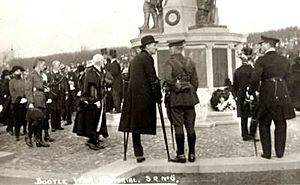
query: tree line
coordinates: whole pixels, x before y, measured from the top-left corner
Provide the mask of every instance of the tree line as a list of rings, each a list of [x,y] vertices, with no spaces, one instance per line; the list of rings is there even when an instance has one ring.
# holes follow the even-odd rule
[[[19,65],[27,69],[31,69],[36,58],[42,58],[46,60],[46,64],[49,66],[51,65],[52,61],[57,60],[61,61],[63,64],[68,65],[75,64],[75,65],[79,63],[80,64],[84,61],[91,60],[93,55],[97,53],[101,53],[101,49],[89,50],[82,49],[81,51],[64,53],[55,54],[44,56],[33,57],[27,58],[14,58],[8,62],[10,66]],[[117,52],[118,56],[125,55],[129,55],[130,51],[130,47],[115,47],[113,48],[108,48],[107,47],[108,53],[110,49],[114,49],[118,51]]]

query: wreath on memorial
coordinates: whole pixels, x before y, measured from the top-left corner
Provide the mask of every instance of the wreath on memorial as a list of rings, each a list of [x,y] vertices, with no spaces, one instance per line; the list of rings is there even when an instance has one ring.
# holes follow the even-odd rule
[[[169,11],[168,11],[165,16],[166,23],[170,25],[171,26],[173,26],[179,23],[181,17],[179,11],[178,11],[174,9],[173,9]],[[170,20],[170,16],[173,14],[175,14],[176,18],[175,20]]]

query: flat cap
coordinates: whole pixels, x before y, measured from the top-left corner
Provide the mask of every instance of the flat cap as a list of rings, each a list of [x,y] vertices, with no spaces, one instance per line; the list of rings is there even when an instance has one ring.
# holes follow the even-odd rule
[[[182,46],[185,42],[186,41],[182,39],[180,40],[171,40],[167,41],[167,42],[169,46],[169,47],[176,46]]]
[[[274,45],[280,41],[279,39],[270,37],[262,36],[261,37],[261,41],[259,42],[260,44],[264,42],[269,43]]]

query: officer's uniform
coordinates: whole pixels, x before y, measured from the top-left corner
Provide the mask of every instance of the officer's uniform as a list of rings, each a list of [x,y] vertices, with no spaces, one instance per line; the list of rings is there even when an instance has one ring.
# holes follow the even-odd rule
[[[249,59],[247,58],[243,58],[243,62],[242,66],[241,66],[235,70],[233,78],[233,82],[232,91],[234,96],[237,97],[237,116],[241,118],[241,134],[244,141],[249,140],[254,137],[254,136],[256,129],[256,125],[251,123],[255,123],[256,122],[251,122],[250,130],[249,132],[248,125],[248,117],[251,117],[250,103],[251,102],[246,100],[246,96],[247,88],[249,87],[251,76],[253,69],[251,65],[247,63]],[[243,50],[245,55],[247,56],[252,54],[252,49],[250,48],[244,48]]]
[[[287,82],[289,75],[290,66],[286,58],[276,53],[275,48],[271,48],[266,51],[265,55],[261,57],[256,61],[253,76],[252,74],[249,93],[254,95],[259,86],[259,100],[257,118],[259,123],[260,137],[263,150],[262,157],[269,159],[271,158],[271,144],[270,127],[273,119],[275,126],[275,146],[276,156],[280,158],[284,155],[285,146],[286,140],[286,120],[290,119],[295,117],[295,113],[292,105],[287,87]],[[280,40],[266,37],[262,37],[263,42],[271,43],[269,45],[274,45]]]
[[[170,59],[166,61],[164,70],[165,72],[165,78],[164,78],[167,90],[165,102],[171,119],[171,123],[175,129],[175,134],[177,146],[177,158],[181,156],[182,162],[185,162],[184,149],[184,133],[183,126],[185,126],[187,131],[187,135],[189,148],[189,159],[192,163],[195,159],[195,146],[196,136],[194,128],[195,120],[196,115],[194,107],[199,101],[197,96],[196,91],[198,87],[198,80],[195,65],[191,59],[185,57],[181,54],[175,54],[171,55]],[[170,47],[175,46],[182,45],[184,41],[180,40],[178,41],[170,41],[169,44]],[[181,160],[177,161],[175,157],[175,162],[179,162]]]
[[[39,109],[39,110],[45,114],[46,108],[46,97],[44,92],[43,81],[41,74],[40,74],[35,70],[33,70],[28,76],[25,81],[25,95],[28,101],[28,105],[33,104],[35,108]],[[37,141],[36,145],[38,146],[49,147],[49,145],[43,142],[42,139],[42,131],[43,127],[47,132],[48,134],[48,129],[44,128],[47,126],[45,118],[43,119],[38,120],[34,120],[30,119],[30,116],[32,112],[33,111],[29,109],[27,113],[26,118],[28,122],[28,136],[26,136],[26,139],[31,139],[33,132],[36,136]]]

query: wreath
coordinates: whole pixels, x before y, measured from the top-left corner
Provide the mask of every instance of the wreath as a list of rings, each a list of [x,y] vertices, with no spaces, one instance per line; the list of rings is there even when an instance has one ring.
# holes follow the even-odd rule
[[[165,16],[166,23],[170,25],[171,26],[173,26],[179,23],[181,17],[179,11],[178,11],[174,9],[173,9],[169,11],[168,11]],[[171,19],[170,21],[170,15],[171,15],[174,14],[176,15],[176,19],[172,21]]]

